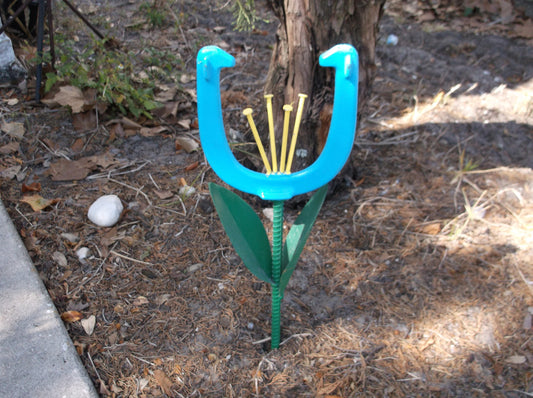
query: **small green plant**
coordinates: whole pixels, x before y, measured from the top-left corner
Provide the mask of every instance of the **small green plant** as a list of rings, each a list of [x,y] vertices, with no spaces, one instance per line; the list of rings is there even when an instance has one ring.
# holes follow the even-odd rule
[[[233,23],[235,30],[240,31],[247,31],[255,29],[255,23],[260,19],[258,18],[254,0],[233,0],[232,8],[232,12],[235,20]]]
[[[173,53],[169,51],[150,46],[145,48],[141,55],[142,62],[147,67],[149,75],[156,78],[161,79],[161,78],[166,79],[175,80],[176,76],[172,75],[176,72],[176,67],[182,64],[182,61]]]
[[[135,55],[129,51],[113,50],[106,48],[106,40],[93,39],[81,50],[77,49],[75,42],[57,33],[56,38],[56,53],[57,57],[55,74],[51,72],[46,74],[45,92],[50,91],[55,84],[68,84],[78,87],[82,90],[91,88],[96,89],[98,99],[115,108],[124,114],[131,114],[136,117],[143,115],[151,119],[150,111],[159,106],[153,97],[154,84],[152,80],[145,78],[135,69]]]
[[[450,221],[444,226],[443,230],[449,230],[449,236],[452,238],[456,238],[463,234],[470,222],[474,220],[483,220],[486,210],[491,206],[490,199],[489,199],[482,203],[483,200],[487,191],[482,191],[478,199],[477,199],[472,206],[464,188],[461,189],[464,200],[464,212],[460,214]]]
[[[463,149],[460,153],[459,161],[460,165],[460,171],[464,173],[466,173],[474,170],[478,168],[479,166],[478,164],[471,159],[465,158],[465,149]]]
[[[146,15],[148,23],[155,28],[160,28],[164,26],[165,20],[165,13],[159,8],[161,8],[156,1],[152,2],[144,2],[140,5],[139,10]]]

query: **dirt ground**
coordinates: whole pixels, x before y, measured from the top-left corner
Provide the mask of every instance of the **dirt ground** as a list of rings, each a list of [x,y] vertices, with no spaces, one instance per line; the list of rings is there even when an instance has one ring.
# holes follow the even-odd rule
[[[282,346],[270,352],[270,291],[241,264],[224,232],[209,197],[207,182],[218,181],[199,150],[189,153],[175,143],[184,137],[199,139],[195,125],[194,80],[196,51],[204,44],[219,44],[237,57],[237,67],[222,74],[226,129],[236,137],[245,132],[241,109],[260,102],[276,23],[261,5],[260,14],[264,19],[253,33],[233,32],[226,2],[184,1],[174,5],[181,22],[154,29],[147,24],[138,26],[140,2],[133,0],[113,6],[113,20],[99,18],[91,2],[81,2],[91,19],[130,48],[151,44],[180,54],[180,88],[168,103],[178,109],[135,127],[116,115],[103,114],[94,128],[80,132],[69,109],[38,106],[30,100],[32,88],[3,87],[0,103],[1,123],[22,123],[22,134],[0,132],[0,191],[2,200],[17,227],[91,377],[103,397],[355,397],[523,397],[533,395],[533,98],[533,56],[530,2],[516,2],[510,12],[503,0],[498,8],[484,8],[481,0],[471,16],[449,2],[389,2],[381,27],[377,80],[360,123],[354,151],[355,178],[326,201],[286,292],[282,309]],[[114,228],[98,228],[87,219],[88,206],[102,194],[118,194],[127,209]],[[56,176],[70,167],[61,161],[90,158],[88,176],[59,182]],[[56,16],[58,29],[81,29],[65,11]],[[25,200],[36,193],[46,202],[42,211],[33,211]],[[298,209],[286,210],[286,225],[296,218]],[[190,197],[179,192],[184,183],[196,190]],[[272,205],[253,199],[258,213]],[[76,252],[85,246],[90,255],[81,261]],[[399,39],[396,45],[386,43],[391,34]]]

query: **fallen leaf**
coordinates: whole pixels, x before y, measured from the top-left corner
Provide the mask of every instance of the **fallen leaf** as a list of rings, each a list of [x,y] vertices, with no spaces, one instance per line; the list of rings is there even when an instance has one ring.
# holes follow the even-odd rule
[[[35,195],[31,195],[25,196],[21,199],[21,201],[30,205],[34,211],[40,211],[60,201],[59,199],[45,199],[41,196],[36,194]]]
[[[60,147],[57,143],[46,137],[45,136],[42,140],[50,150],[54,151],[60,149]]]
[[[17,175],[21,170],[21,166],[17,166],[12,166],[0,171],[0,178],[5,178],[9,180],[10,180],[17,176]]]
[[[500,0],[498,1],[500,8],[500,15],[502,19],[502,24],[507,24],[513,21],[514,19],[514,7],[511,1],[509,0]]]
[[[174,196],[174,195],[171,191],[165,190],[167,191],[155,190],[154,191],[159,198],[163,200],[166,199],[168,199]]]
[[[87,334],[88,335],[92,335],[92,332],[93,334],[96,323],[96,317],[93,315],[88,316],[90,317],[81,320],[81,324],[84,330]]]
[[[19,148],[20,146],[18,142],[11,142],[1,147],[0,148],[0,154],[9,154],[14,153],[19,151]]]
[[[87,159],[91,160],[94,164],[103,168],[104,169],[106,169],[113,165],[117,164],[117,160],[115,159],[113,155],[108,152],[106,152],[106,153],[89,157]]]
[[[58,251],[55,251],[52,255],[52,259],[61,267],[67,267],[68,263],[68,262],[65,255],[62,253]]]
[[[439,223],[431,223],[433,224],[424,225],[420,230],[422,233],[430,235],[437,235],[441,230],[441,224]]]
[[[109,396],[111,395],[104,381],[100,379],[99,380],[99,392],[100,396]]]
[[[227,42],[223,40],[220,40],[215,42],[212,44],[223,49],[224,50],[228,51],[230,47],[230,46]]]
[[[192,82],[190,81],[195,81],[195,77],[194,75],[186,74],[182,74],[180,77],[180,83],[185,84]]]
[[[522,364],[526,362],[526,357],[522,355],[515,355],[508,357],[506,360],[507,363],[516,364]]]
[[[165,86],[161,86],[159,87],[163,90],[161,92],[157,94],[154,98],[155,101],[162,103],[173,101],[174,98],[177,92],[177,87],[173,86],[171,87]]]
[[[120,121],[125,128],[130,129],[141,129],[142,127],[141,125],[126,117],[123,117]]]
[[[69,106],[73,113],[77,113],[81,112],[85,110],[86,100],[82,91],[78,87],[72,86],[61,86],[58,92],[48,97],[41,100],[44,104],[51,106]]]
[[[197,102],[197,97],[196,90],[194,89],[185,89],[184,91],[191,96],[191,97],[194,102]]]
[[[90,172],[96,167],[95,163],[89,158],[84,158],[74,161],[73,161],[62,158],[51,164],[49,168],[45,173],[51,177],[53,181],[60,181],[81,180],[87,177]]]
[[[173,396],[172,389],[172,387],[173,383],[165,373],[164,371],[157,369],[154,372],[154,377],[157,383],[161,388],[165,394],[169,396]]]
[[[107,247],[111,245],[115,242],[124,238],[124,234],[123,233],[119,234],[118,233],[117,227],[113,227],[106,232],[101,236],[100,243],[105,247]]]
[[[161,305],[168,301],[171,297],[171,295],[167,293],[166,293],[159,296],[155,299],[155,303],[158,305]]]
[[[191,119],[181,119],[183,120],[179,120],[177,123],[179,126],[187,130],[190,130],[191,123]]]
[[[40,192],[41,190],[41,184],[37,182],[30,183],[32,184],[27,185],[23,183],[21,189],[22,193],[33,192]]]
[[[172,102],[167,102],[161,107],[153,111],[153,113],[161,118],[166,118],[170,116],[172,116],[176,117],[178,110],[179,106],[179,102],[175,101],[170,101]]]
[[[0,125],[0,129],[10,136],[18,139],[22,139],[26,131],[23,123],[17,122],[5,122]]]
[[[266,36],[270,33],[266,30],[260,30],[255,29],[252,31],[252,35],[253,34],[264,36]]]
[[[68,323],[72,323],[78,321],[83,318],[83,314],[78,311],[67,311],[61,314],[61,318],[64,322]]]
[[[72,121],[74,129],[78,132],[81,133],[96,129],[97,125],[97,119],[95,109],[85,112],[75,113],[72,117]]]
[[[111,391],[116,394],[119,394],[123,392],[123,390],[119,387],[117,385],[113,384],[111,387]]]
[[[78,354],[78,355],[82,356],[87,346],[87,344],[74,341],[73,343],[76,350]]]
[[[144,378],[140,378],[139,380],[138,378],[138,390],[141,392],[148,386],[149,382],[149,380]]]
[[[163,132],[168,131],[168,127],[162,126],[158,126],[156,127],[148,128],[144,127],[140,129],[140,133],[142,136],[149,137],[158,135]]]
[[[76,153],[78,153],[82,151],[85,144],[85,142],[83,138],[79,138],[75,140],[71,147],[72,151]]]
[[[79,240],[80,239],[78,234],[75,233],[63,232],[60,236],[68,241],[68,242],[73,243],[77,243]]]
[[[435,20],[435,16],[433,12],[427,11],[425,11],[418,19],[419,22],[424,22],[433,21]]]
[[[199,162],[197,161],[194,162],[186,166],[184,170],[187,171],[191,171],[195,169],[199,166]]]
[[[112,142],[118,137],[124,138],[125,134],[122,124],[118,123],[117,124],[113,124],[109,131],[109,137],[106,143],[110,143]]]
[[[533,20],[531,19],[527,19],[521,24],[515,24],[514,27],[515,34],[521,37],[530,39],[533,38]]]
[[[224,91],[221,95],[221,100],[222,104],[226,105],[229,104],[240,104],[248,102],[248,98],[247,97],[242,91],[238,91],[228,90],[229,91]]]
[[[146,297],[142,296],[138,296],[133,302],[133,305],[138,306],[144,305],[149,303],[149,301]]]
[[[176,150],[182,149],[189,153],[196,151],[198,149],[199,145],[194,139],[187,137],[177,137],[175,143]]]

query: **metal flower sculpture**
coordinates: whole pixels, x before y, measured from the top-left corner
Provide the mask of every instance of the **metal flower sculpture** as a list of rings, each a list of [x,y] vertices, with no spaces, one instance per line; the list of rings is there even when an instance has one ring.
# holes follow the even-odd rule
[[[318,60],[321,66],[335,68],[335,88],[333,112],[327,141],[318,159],[311,165],[303,170],[291,172],[293,158],[306,95],[300,94],[296,116],[289,149],[288,144],[289,121],[293,106],[285,105],[283,131],[278,164],[272,113],[272,95],[266,95],[271,157],[271,164],[266,154],[252,116],[252,109],[248,108],[243,111],[248,120],[266,170],[265,174],[248,169],[236,160],[227,141],[223,123],[219,81],[221,68],[234,66],[235,60],[232,56],[216,46],[208,46],[201,49],[197,57],[197,81],[198,115],[201,142],[204,153],[214,172],[227,184],[239,190],[273,201],[274,218],[271,245],[261,220],[250,206],[236,194],[214,183],[209,186],[215,207],[227,234],[246,267],[258,278],[270,284],[272,289],[272,302],[271,345],[272,349],[278,348],[280,343],[280,310],[283,294],[312,228],[327,192],[327,184],[341,170],[348,158],[352,148],[355,135],[357,110],[358,52],[349,44],[340,44],[323,53]],[[284,200],[318,189],[305,206],[290,229],[283,244],[283,216]]]

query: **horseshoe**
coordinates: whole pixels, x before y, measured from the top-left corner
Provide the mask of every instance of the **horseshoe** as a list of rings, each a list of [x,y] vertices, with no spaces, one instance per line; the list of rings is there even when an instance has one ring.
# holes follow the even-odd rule
[[[328,50],[319,57],[319,64],[324,67],[335,67],[335,88],[333,109],[328,138],[322,152],[315,162],[303,170],[288,174],[277,173],[265,174],[248,169],[238,162],[233,154],[227,141],[223,122],[220,91],[220,70],[225,67],[234,67],[235,58],[217,46],[207,46],[201,49],[197,56],[197,96],[198,118],[201,144],[206,158],[216,174],[226,183],[241,191],[256,195],[265,200],[287,200],[294,196],[312,191],[326,184],[340,171],[348,159],[355,138],[358,97],[358,54],[354,47],[348,44],[339,44]]]

